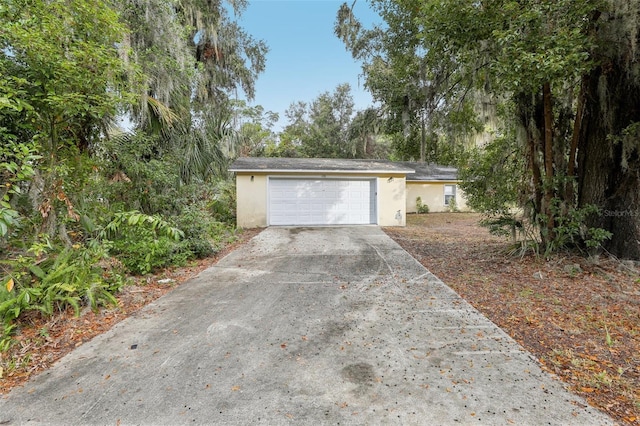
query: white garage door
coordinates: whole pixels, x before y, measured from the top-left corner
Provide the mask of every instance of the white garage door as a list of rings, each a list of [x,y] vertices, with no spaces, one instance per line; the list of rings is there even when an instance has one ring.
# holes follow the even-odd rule
[[[376,224],[375,200],[375,181],[371,179],[329,179],[299,178],[293,179],[269,178],[269,225],[317,225],[356,224]]]

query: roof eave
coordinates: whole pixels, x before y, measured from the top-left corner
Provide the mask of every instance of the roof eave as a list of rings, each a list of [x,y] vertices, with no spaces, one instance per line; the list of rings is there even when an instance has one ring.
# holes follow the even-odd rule
[[[424,182],[461,182],[462,180],[457,178],[445,179],[411,179],[407,178],[407,182],[419,182],[417,183]]]
[[[278,173],[282,174],[287,173],[322,174],[364,174],[368,175],[375,174],[409,174],[416,172],[412,170],[347,170],[339,169],[341,170],[307,169],[285,169],[287,170],[279,169],[229,169],[230,172],[255,173]]]

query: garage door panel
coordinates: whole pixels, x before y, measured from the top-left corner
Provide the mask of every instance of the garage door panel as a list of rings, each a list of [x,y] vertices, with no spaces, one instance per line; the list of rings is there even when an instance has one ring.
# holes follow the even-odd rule
[[[314,179],[308,178],[288,179],[270,178],[269,183],[269,224],[274,225],[321,225],[344,224],[370,224],[375,223],[375,184],[373,179]]]

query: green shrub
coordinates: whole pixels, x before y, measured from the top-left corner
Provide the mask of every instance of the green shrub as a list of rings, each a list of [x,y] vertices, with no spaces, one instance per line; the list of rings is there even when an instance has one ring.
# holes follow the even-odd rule
[[[458,212],[460,211],[457,206],[457,204],[455,198],[453,198],[449,200],[448,209],[451,212]]]
[[[208,204],[208,209],[216,220],[230,224],[235,223],[236,215],[236,194],[235,183],[230,180],[216,182],[214,189],[214,194]]]
[[[167,266],[176,265],[183,265],[189,257],[189,253],[185,253],[177,242],[185,235],[182,231],[160,217],[148,215],[135,211],[116,213],[111,221],[99,232],[98,237],[109,247],[111,254],[117,257],[130,272],[136,275],[142,275]]]
[[[202,259],[210,256],[216,253],[211,243],[207,239],[199,238],[189,238],[181,241],[181,245],[184,247],[184,251],[190,253],[192,256],[189,257],[189,259],[194,258],[198,259]]]
[[[549,243],[545,255],[546,256],[553,252],[566,248],[583,247],[583,245],[590,249],[596,249],[600,247],[603,242],[611,238],[612,233],[601,228],[593,228],[586,225],[588,216],[600,214],[600,210],[595,205],[587,205],[580,208],[570,209],[566,214],[562,215],[559,200],[554,199],[553,209],[557,212],[556,219],[556,223],[554,228],[555,236],[554,240]],[[544,221],[544,218],[539,219]]]
[[[416,205],[417,213],[422,214],[424,214],[429,213],[429,209],[428,205],[422,203],[421,197],[417,197],[416,200]]]
[[[132,229],[127,232],[123,232],[119,237],[112,241],[110,252],[125,266],[126,270],[135,275],[143,275],[157,270],[164,267],[172,265],[173,254],[177,245],[176,241],[167,237],[158,237],[148,230]]]
[[[125,280],[119,270],[103,263],[107,254],[102,247],[87,248],[79,246],[75,248],[65,249],[58,253],[49,244],[41,243],[33,245],[29,256],[21,256],[3,262],[9,272],[0,282],[0,317],[3,326],[0,338],[0,350],[5,350],[11,345],[11,335],[15,327],[15,321],[26,312],[36,311],[47,317],[58,311],[63,311],[70,307],[78,314],[82,306],[88,306],[95,310],[101,305],[118,304],[115,295],[124,285]]]

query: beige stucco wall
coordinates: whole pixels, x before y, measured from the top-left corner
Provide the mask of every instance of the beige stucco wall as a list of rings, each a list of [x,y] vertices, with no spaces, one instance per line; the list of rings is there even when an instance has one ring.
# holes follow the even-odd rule
[[[241,228],[246,228],[267,227],[267,176],[263,174],[246,175],[238,173],[236,177],[236,204],[237,226]],[[251,180],[253,175],[253,181]]]
[[[388,175],[377,177],[377,195],[378,225],[383,226],[406,226],[406,193],[405,189],[406,181],[404,175]]]
[[[466,199],[464,193],[456,181],[420,182],[416,182],[408,181],[406,185],[406,209],[408,213],[414,213],[417,211],[416,204],[416,198],[421,196],[422,203],[428,205],[430,212],[445,212],[450,210],[449,207],[444,205],[444,185],[456,184],[456,205],[459,211],[468,211],[469,209],[466,203]]]
[[[376,178],[377,208],[378,226],[406,226],[406,212],[405,208],[407,204],[405,186],[405,177],[401,174],[392,174],[381,176],[364,176],[360,174],[326,174],[321,176],[298,173],[277,174],[236,173],[237,226],[243,228],[267,227],[267,215],[268,203],[267,196],[269,176],[307,177],[311,178],[326,177],[338,178],[343,177]]]

